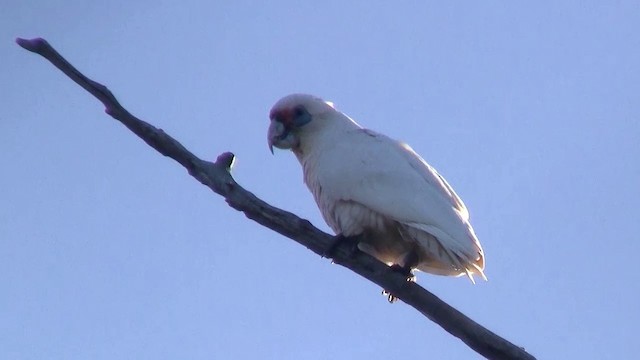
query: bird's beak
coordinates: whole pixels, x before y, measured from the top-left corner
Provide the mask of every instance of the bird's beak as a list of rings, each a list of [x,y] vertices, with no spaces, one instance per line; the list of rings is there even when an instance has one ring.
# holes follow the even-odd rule
[[[280,121],[272,120],[271,121],[268,131],[268,142],[269,148],[272,154],[274,153],[273,149],[274,143],[277,146],[276,142],[281,139],[286,130],[284,125]]]

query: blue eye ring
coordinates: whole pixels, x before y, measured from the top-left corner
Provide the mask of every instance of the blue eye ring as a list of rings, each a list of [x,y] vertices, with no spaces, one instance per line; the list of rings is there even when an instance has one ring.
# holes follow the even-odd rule
[[[300,127],[308,123],[312,120],[312,117],[310,113],[302,106],[296,106],[293,110],[293,122],[294,126],[299,127]]]

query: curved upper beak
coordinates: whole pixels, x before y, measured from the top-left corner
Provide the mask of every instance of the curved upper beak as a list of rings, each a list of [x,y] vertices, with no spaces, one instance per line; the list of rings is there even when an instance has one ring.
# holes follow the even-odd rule
[[[272,154],[274,153],[273,148],[274,144],[280,139],[282,138],[286,131],[285,127],[280,121],[272,120],[268,129],[268,142],[269,148]]]

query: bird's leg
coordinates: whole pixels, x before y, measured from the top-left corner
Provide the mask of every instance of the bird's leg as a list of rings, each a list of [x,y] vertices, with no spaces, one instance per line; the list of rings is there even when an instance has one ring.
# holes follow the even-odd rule
[[[403,265],[395,264],[391,265],[390,267],[392,271],[397,272],[406,277],[406,281],[415,282],[415,276],[412,271],[416,268],[419,263],[419,258],[417,252],[412,250],[405,255],[403,259]],[[382,294],[387,297],[387,300],[391,303],[395,302],[398,299],[388,291],[383,289]]]
[[[322,255],[322,257],[327,258],[334,258],[336,249],[343,243],[349,244],[349,255],[351,255],[358,249],[358,245],[360,242],[362,237],[361,235],[349,236],[344,236],[343,234],[339,234],[334,237],[332,242]]]
[[[408,282],[409,281],[414,281],[415,276],[412,272],[412,268],[406,266],[402,266],[397,264],[394,264],[390,266],[391,270],[400,274],[406,277]]]
[[[407,267],[398,265],[399,264],[395,264],[391,266],[390,267],[392,271],[397,272],[406,277],[406,281],[411,282],[415,282],[415,276],[412,272],[412,269]],[[382,291],[382,295],[386,296],[389,303],[394,303],[397,299],[397,297],[392,294],[388,291],[384,289]]]
[[[405,254],[402,260],[402,265],[396,264],[391,265],[391,269],[407,277],[407,281],[415,281],[415,277],[412,272],[419,264],[419,258],[418,254],[415,250],[411,250]]]

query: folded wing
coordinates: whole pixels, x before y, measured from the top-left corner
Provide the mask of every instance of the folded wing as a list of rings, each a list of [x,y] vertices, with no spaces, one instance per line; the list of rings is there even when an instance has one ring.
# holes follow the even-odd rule
[[[332,193],[326,195],[334,199],[359,203],[375,212],[404,225],[406,234],[419,242],[428,237],[420,236],[420,232],[427,232],[430,239],[436,238],[455,266],[462,274],[466,273],[472,279],[471,274],[476,273],[483,277],[484,259],[482,249],[469,222],[469,214],[463,202],[440,174],[407,145],[366,129],[358,129],[345,134],[345,138],[335,144],[325,155],[333,158],[332,170],[317,173],[324,190]]]

